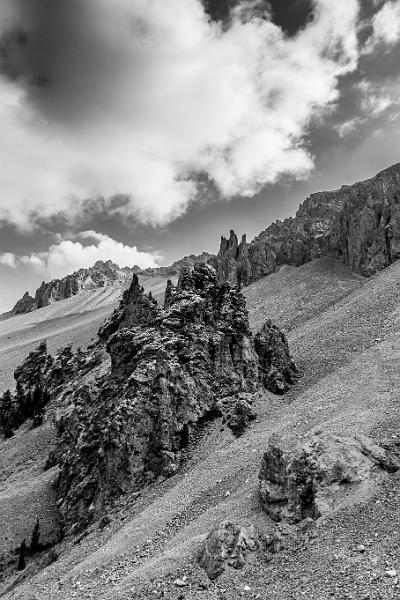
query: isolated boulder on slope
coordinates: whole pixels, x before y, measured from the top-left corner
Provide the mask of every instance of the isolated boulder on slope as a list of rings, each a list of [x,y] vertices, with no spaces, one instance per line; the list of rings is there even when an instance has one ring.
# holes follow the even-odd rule
[[[370,484],[375,472],[382,470],[395,473],[400,467],[398,448],[394,445],[385,447],[377,444],[367,437],[362,435],[341,437],[326,433],[313,436],[310,440],[301,443],[293,449],[287,449],[284,443],[271,443],[263,456],[259,478],[259,490],[261,502],[264,509],[273,520],[295,524],[307,518],[318,519],[321,515],[338,506],[343,502],[350,490],[357,491]]]

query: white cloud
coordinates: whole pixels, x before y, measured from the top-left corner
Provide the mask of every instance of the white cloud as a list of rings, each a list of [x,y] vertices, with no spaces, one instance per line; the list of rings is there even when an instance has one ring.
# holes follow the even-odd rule
[[[357,86],[362,93],[361,104],[361,109],[366,116],[375,118],[379,116],[390,108],[400,105],[400,84],[396,79],[385,82],[374,83],[363,79]]]
[[[4,253],[0,253],[0,264],[7,267],[11,268],[15,268],[17,265],[15,254],[8,252]]]
[[[390,47],[400,42],[400,3],[396,0],[386,1],[383,6],[374,16],[372,20],[372,25],[373,29],[372,34],[367,43],[365,52],[369,53],[375,50],[377,46],[382,45]]]
[[[355,132],[359,126],[361,126],[365,121],[365,119],[357,116],[351,119],[345,121],[341,123],[337,126],[337,131],[341,139]]]
[[[93,243],[85,245],[76,240],[63,240],[51,246],[45,251],[20,256],[10,253],[0,255],[0,264],[14,268],[22,266],[48,279],[63,277],[81,268],[91,267],[98,260],[106,261],[110,260],[121,266],[132,266],[137,265],[143,268],[157,266],[156,260],[160,257],[149,253],[138,251],[136,246],[128,246],[121,243],[104,234],[92,231],[84,231],[78,237],[83,241],[92,241]]]
[[[60,121],[48,120],[34,109],[22,89],[4,79],[0,80],[0,151],[2,158],[0,216],[24,227],[30,227],[32,210],[47,218],[61,210],[72,219],[79,214],[81,199],[123,193],[131,196],[128,211],[141,221],[155,225],[165,224],[183,214],[196,195],[196,184],[192,172],[205,172],[214,180],[222,195],[228,198],[237,194],[251,196],[265,183],[274,182],[284,173],[298,178],[305,177],[313,167],[313,158],[305,138],[311,120],[322,115],[338,98],[338,78],[356,67],[358,56],[356,32],[359,6],[357,0],[342,2],[316,0],[315,18],[295,38],[288,38],[276,25],[256,17],[237,18],[227,31],[208,21],[199,0],[86,0],[92,14],[86,39],[100,39],[119,56],[118,64],[102,83],[101,77],[85,90],[93,112],[69,127]],[[62,101],[68,102],[67,87]]]

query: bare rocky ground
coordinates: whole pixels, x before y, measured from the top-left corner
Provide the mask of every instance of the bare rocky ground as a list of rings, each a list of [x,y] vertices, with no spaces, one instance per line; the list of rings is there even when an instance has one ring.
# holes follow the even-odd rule
[[[256,282],[245,291],[254,328],[269,316],[288,331],[289,342],[302,375],[295,387],[283,398],[265,392],[257,401],[258,419],[238,440],[218,420],[208,427],[196,449],[187,458],[185,466],[175,477],[158,482],[137,496],[125,497],[110,510],[109,523],[93,524],[84,536],[66,539],[57,547],[58,559],[35,575],[35,561],[22,573],[2,585],[3,597],[11,599],[129,599],[134,598],[215,599],[257,598],[269,600],[300,599],[341,599],[374,600],[400,597],[400,478],[398,474],[380,474],[359,494],[350,489],[348,497],[337,509],[323,516],[301,536],[288,539],[284,551],[271,555],[263,541],[276,527],[262,509],[258,495],[258,475],[262,456],[271,440],[284,438],[289,446],[302,436],[323,431],[343,435],[362,432],[378,442],[398,438],[400,421],[399,391],[400,387],[400,263],[367,280],[349,273],[338,263],[325,259],[296,268],[285,267],[277,274]],[[20,431],[15,439],[0,442],[0,529],[11,537],[29,521],[33,527],[36,511],[43,510],[43,523],[52,506],[51,489],[40,481],[45,454],[51,444],[51,432],[44,425],[34,433]],[[251,554],[241,570],[228,567],[216,581],[210,581],[197,563],[198,552],[211,528],[225,519],[247,526],[254,525],[260,534],[260,550]],[[13,504],[24,480],[42,486],[39,500],[25,510],[17,508],[33,497],[28,488],[21,504]],[[23,520],[23,525],[13,522],[18,518]]]

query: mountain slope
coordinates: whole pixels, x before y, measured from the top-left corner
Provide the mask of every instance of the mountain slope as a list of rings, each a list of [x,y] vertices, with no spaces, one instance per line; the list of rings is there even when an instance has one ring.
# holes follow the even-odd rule
[[[92,267],[85,269],[81,269],[61,279],[55,279],[47,283],[43,281],[40,287],[36,290],[35,297],[31,297],[27,291],[11,310],[11,314],[22,314],[30,312],[49,305],[55,302],[69,298],[78,294],[84,290],[94,290],[98,288],[112,287],[128,283],[131,277],[133,272],[140,271],[139,267],[129,268],[121,268],[110,260],[108,261],[97,261]]]
[[[272,523],[260,509],[257,493],[260,460],[271,436],[284,435],[293,438],[321,429],[337,433],[362,432],[376,437],[397,435],[400,423],[398,396],[400,378],[397,366],[400,356],[400,262],[367,280],[348,274],[336,264],[319,261],[307,266],[310,275],[305,277],[306,267],[283,269],[274,275],[274,285],[266,278],[247,288],[251,312],[252,288],[257,286],[254,298],[264,298],[269,317],[282,320],[282,301],[288,297],[288,309],[294,313],[286,322],[290,327],[289,340],[303,374],[295,388],[283,399],[267,393],[259,397],[257,422],[238,440],[217,422],[206,430],[204,443],[198,444],[183,470],[165,482],[160,481],[140,494],[117,503],[110,516],[112,521],[102,531],[95,524],[78,544],[68,539],[62,543],[58,561],[4,597],[90,598],[109,599],[162,597],[177,598],[236,598],[242,595],[272,599],[308,597],[317,600],[332,597],[350,597],[393,598],[396,591],[396,580],[385,576],[385,570],[400,568],[396,554],[399,540],[394,531],[400,531],[399,482],[397,475],[383,476],[354,504],[350,497],[347,505],[318,522],[300,555],[289,547],[267,564],[261,552],[240,571],[229,571],[214,583],[207,583],[194,558],[200,543],[213,524],[225,518],[243,523],[253,523],[266,533],[272,530]],[[303,292],[304,312],[299,319],[290,297],[297,288],[297,299]],[[332,306],[325,295],[327,282],[336,302]],[[188,585],[180,588],[174,581],[186,575]],[[362,543],[367,549],[363,555],[355,549]],[[263,307],[257,306],[258,315],[251,315],[256,322]]]
[[[5,389],[13,384],[13,372],[29,352],[35,348],[41,339],[47,338],[49,352],[54,353],[56,349],[66,345],[72,341],[75,347],[87,345],[97,334],[100,325],[106,318],[117,304],[123,291],[130,284],[130,279],[117,281],[111,286],[83,290],[78,294],[71,297],[25,314],[0,318],[0,390]],[[156,275],[141,275],[140,280],[146,292],[151,292],[156,300],[163,302],[164,293],[167,277]]]

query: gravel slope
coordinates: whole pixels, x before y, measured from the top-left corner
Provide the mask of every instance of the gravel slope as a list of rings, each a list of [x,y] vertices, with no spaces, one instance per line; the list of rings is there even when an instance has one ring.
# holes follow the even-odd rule
[[[321,520],[303,539],[269,561],[262,550],[240,571],[229,570],[215,583],[208,582],[194,560],[200,544],[214,523],[226,518],[256,525],[262,533],[270,531],[273,525],[260,509],[257,497],[257,479],[261,457],[271,436],[283,435],[292,440],[311,431],[326,430],[341,433],[360,431],[380,439],[398,435],[400,422],[400,369],[400,263],[366,281],[347,273],[337,262],[316,261],[298,269],[287,269],[246,289],[253,325],[266,316],[285,324],[293,351],[303,374],[293,390],[284,399],[268,394],[259,397],[257,420],[242,438],[236,440],[216,422],[210,427],[201,443],[178,475],[147,490],[138,498],[125,498],[111,513],[111,523],[101,531],[96,525],[79,542],[67,540],[60,546],[60,559],[28,582],[5,594],[5,598],[31,599],[88,599],[173,598],[234,599],[242,597],[275,600],[298,599],[383,599],[400,597],[398,578],[394,571],[400,574],[400,478],[396,475],[386,475],[372,485],[368,493]],[[174,581],[185,576],[187,585],[180,587]],[[361,554],[357,549],[359,543],[366,547]]]
[[[13,386],[13,373],[16,368],[30,351],[36,348],[41,339],[47,338],[49,353],[54,353],[57,348],[73,343],[76,347],[87,345],[96,335],[100,325],[117,305],[123,290],[122,287],[113,288],[109,287],[86,291],[70,298],[50,305],[27,314],[15,316],[1,315],[0,320],[0,392],[8,387]],[[159,302],[163,302],[167,277],[143,276],[139,279],[147,293],[151,291],[153,295]]]

